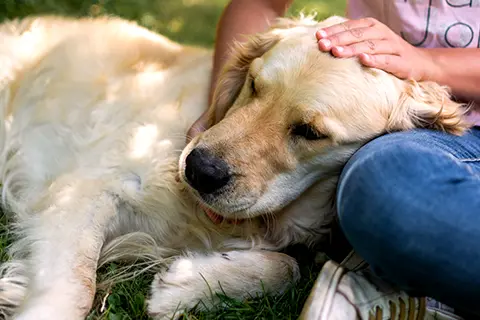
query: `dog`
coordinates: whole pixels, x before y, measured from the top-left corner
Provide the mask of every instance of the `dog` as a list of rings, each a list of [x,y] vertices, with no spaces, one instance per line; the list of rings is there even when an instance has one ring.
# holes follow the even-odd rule
[[[320,21],[305,17],[280,19],[267,30],[235,45],[215,92],[212,105],[207,106],[212,59],[211,50],[182,45],[128,21],[112,17],[74,19],[54,16],[42,16],[4,22],[0,27],[0,105],[3,116],[1,142],[2,198],[15,237],[9,250],[10,260],[2,264],[0,286],[0,309],[4,317],[15,319],[83,319],[89,313],[96,289],[96,270],[107,262],[118,259],[169,265],[155,276],[148,303],[148,314],[157,319],[173,318],[194,307],[213,308],[220,303],[213,293],[221,292],[238,300],[254,294],[281,294],[300,278],[296,260],[280,251],[291,244],[314,245],[325,240],[335,215],[334,197],[337,178],[347,159],[368,140],[393,131],[428,128],[459,134],[468,129],[462,106],[450,99],[448,89],[433,83],[401,80],[380,70],[362,67],[356,59],[339,59],[317,50],[314,32],[319,28],[346,21],[339,16]],[[186,144],[186,131],[207,108],[211,124],[217,121],[215,110],[228,110],[224,119]]]

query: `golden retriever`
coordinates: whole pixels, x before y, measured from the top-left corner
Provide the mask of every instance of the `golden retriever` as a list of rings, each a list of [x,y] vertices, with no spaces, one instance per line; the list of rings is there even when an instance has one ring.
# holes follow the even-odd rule
[[[205,307],[214,307],[218,301],[209,294],[221,291],[234,298],[241,299],[256,293],[281,293],[300,277],[295,259],[276,251],[296,243],[311,245],[323,239],[335,214],[333,203],[336,180],[343,165],[353,152],[370,139],[390,131],[426,127],[460,134],[468,126],[462,119],[463,109],[450,99],[447,90],[435,84],[403,81],[381,71],[362,67],[355,59],[337,59],[317,49],[314,33],[319,27],[341,22],[343,18],[333,17],[321,22],[310,19],[281,19],[268,30],[235,47],[231,61],[224,70],[210,110],[213,122],[215,107],[228,110],[225,119],[185,145],[185,133],[206,108],[212,56],[211,51],[178,44],[127,21],[115,18],[71,19],[56,17],[32,17],[0,24],[0,107],[3,114],[1,163],[4,206],[12,218],[15,241],[9,251],[11,260],[3,264],[0,285],[0,310],[6,317],[16,319],[82,319],[89,313],[96,288],[96,268],[113,259],[145,259],[152,264],[171,262],[169,268],[157,274],[152,287],[147,311],[158,319],[169,318],[195,306],[203,298]]]

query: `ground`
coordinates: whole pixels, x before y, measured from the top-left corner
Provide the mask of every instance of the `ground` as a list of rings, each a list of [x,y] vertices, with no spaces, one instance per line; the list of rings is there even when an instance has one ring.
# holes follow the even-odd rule
[[[142,25],[182,43],[209,47],[213,46],[216,24],[227,0],[0,0],[0,22],[5,19],[25,16],[31,14],[49,13],[76,16],[112,14],[136,21]],[[275,298],[266,297],[243,302],[232,301],[225,296],[225,301],[228,306],[225,310],[214,313],[192,313],[185,317],[189,319],[223,319],[228,320],[239,319],[297,319],[303,304],[314,281],[317,270],[307,267],[303,271],[303,279],[301,283],[281,297]],[[106,290],[101,290],[97,296],[95,307],[88,319],[128,320],[126,319],[139,320],[148,319],[145,313],[145,302],[152,275],[141,275],[130,281],[124,282]],[[335,14],[344,15],[345,0],[296,0],[290,10],[289,15],[303,12],[307,14],[316,12],[319,19]],[[8,237],[5,226],[6,218],[1,215],[0,255],[3,260],[7,258],[3,250],[8,243]],[[115,272],[117,265],[111,264],[106,272]]]

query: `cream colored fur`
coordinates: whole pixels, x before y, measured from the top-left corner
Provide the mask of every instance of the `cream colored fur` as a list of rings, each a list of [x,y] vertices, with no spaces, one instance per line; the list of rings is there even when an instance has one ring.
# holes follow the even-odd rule
[[[0,282],[0,310],[6,317],[16,319],[82,319],[89,313],[96,288],[96,268],[115,259],[145,259],[148,266],[170,265],[169,270],[158,273],[153,284],[147,310],[157,319],[169,318],[197,305],[213,307],[219,303],[209,293],[222,290],[236,299],[263,292],[281,293],[300,277],[295,259],[275,251],[294,243],[312,244],[323,239],[334,214],[333,200],[336,178],[343,163],[363,142],[386,131],[428,126],[461,133],[463,127],[458,106],[449,100],[448,95],[433,84],[406,84],[376,70],[364,70],[353,60],[328,60],[338,73],[326,73],[321,88],[299,81],[292,86],[298,89],[295,93],[284,88],[285,83],[305,68],[318,75],[325,72],[314,69],[325,64],[325,55],[315,50],[314,31],[318,23],[311,20],[280,20],[277,26],[237,48],[216,94],[215,104],[230,109],[225,120],[185,146],[185,132],[206,108],[212,56],[210,51],[181,45],[126,21],[110,18],[76,20],[54,17],[42,17],[4,23],[0,28],[0,106],[3,114],[1,163],[4,204],[11,218],[16,240],[10,249],[11,261],[3,264]],[[253,217],[237,225],[212,223],[197,204],[204,201],[176,175],[183,177],[183,158],[199,142],[210,146],[222,142],[232,165],[250,163],[245,180],[211,205],[226,216],[235,215],[228,209],[236,203],[256,203],[249,211],[239,212],[237,217]],[[324,112],[332,114],[329,131],[333,138],[331,143],[286,150],[284,129],[289,126],[287,114],[300,118]],[[260,68],[268,69],[272,88],[284,89],[290,105],[265,102],[248,108],[249,94],[246,79],[252,61],[266,54]],[[253,156],[256,151],[279,151],[280,163],[267,156],[262,160]],[[323,24],[338,22],[341,18],[333,18]],[[245,132],[253,133],[253,138],[245,139]],[[325,109],[318,109],[323,98]]]

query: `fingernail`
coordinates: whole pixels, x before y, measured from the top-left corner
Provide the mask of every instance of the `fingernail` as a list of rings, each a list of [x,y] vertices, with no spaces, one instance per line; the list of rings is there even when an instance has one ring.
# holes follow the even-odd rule
[[[361,57],[364,61],[369,62],[370,60],[370,56],[367,54],[363,53],[360,55],[360,59]]]
[[[342,53],[344,50],[344,48],[340,46],[333,47],[335,48],[338,53]]]
[[[318,38],[323,38],[327,37],[327,34],[324,30],[320,29],[322,30],[318,30],[316,34],[320,37]]]
[[[318,42],[321,43],[322,43],[324,47],[328,48],[328,46],[329,48],[331,44],[330,40],[326,39],[322,39]]]

